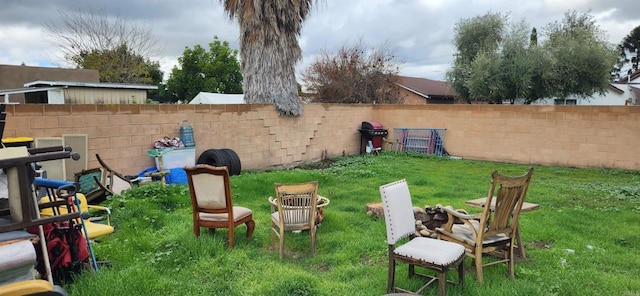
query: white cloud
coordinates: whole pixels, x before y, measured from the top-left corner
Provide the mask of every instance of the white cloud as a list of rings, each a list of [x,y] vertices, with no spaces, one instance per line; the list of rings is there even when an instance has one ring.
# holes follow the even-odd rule
[[[548,23],[561,20],[567,10],[586,12],[590,10],[597,20],[599,26],[606,31],[610,42],[616,44],[634,28],[640,24],[640,6],[633,0],[604,1],[600,0],[552,0],[517,2],[505,0],[479,0],[475,1],[449,0],[326,0],[317,2],[304,24],[300,41],[304,57],[297,72],[312,61],[314,56],[325,50],[334,51],[346,44],[351,44],[360,40],[372,47],[385,43],[392,46],[397,57],[406,63],[401,70],[402,74],[435,79],[443,78],[445,72],[450,66],[454,49],[451,42],[455,23],[462,19],[493,12],[508,13],[512,21],[523,19],[540,30]],[[178,1],[162,1],[149,5],[149,1],[133,0],[91,1],[61,0],[52,1],[30,0],[4,1],[0,10],[0,63],[39,65],[64,64],[57,49],[44,38],[41,28],[43,22],[56,21],[59,10],[70,12],[83,8],[101,9],[110,15],[121,15],[132,21],[150,26],[161,45],[160,51],[155,55],[167,77],[186,47],[192,47],[197,44],[207,46],[215,34],[235,49],[239,48],[239,35],[237,22],[229,20],[218,0],[192,0],[188,4]]]

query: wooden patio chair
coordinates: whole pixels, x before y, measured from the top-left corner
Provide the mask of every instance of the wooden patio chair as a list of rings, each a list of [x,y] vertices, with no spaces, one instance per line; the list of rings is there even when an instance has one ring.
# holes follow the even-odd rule
[[[233,248],[234,244],[234,228],[242,224],[246,224],[247,228],[246,237],[251,238],[255,225],[253,218],[252,211],[248,208],[237,206],[233,206],[232,195],[227,167],[216,167],[204,164],[199,164],[195,166],[188,166],[184,167],[187,177],[193,211],[193,231],[196,236],[200,236],[200,227],[206,227],[213,231],[217,228],[228,228],[228,244],[229,248]]]
[[[442,208],[448,213],[448,222],[441,228],[436,228],[439,239],[455,242],[465,247],[468,256],[474,259],[479,284],[483,284],[483,267],[500,263],[507,263],[510,278],[514,279],[514,248],[517,235],[518,219],[534,169],[530,167],[526,174],[516,177],[504,176],[493,170],[486,204],[490,205],[495,201],[495,209],[489,206],[485,207],[482,213],[474,214],[464,214],[456,211],[450,207]],[[500,259],[483,264],[483,254],[497,255]],[[465,224],[453,224],[456,218]]]
[[[389,265],[387,287],[387,293],[402,292],[406,293],[419,294],[428,286],[437,280],[439,285],[438,295],[446,295],[446,272],[451,268],[457,267],[458,273],[458,284],[464,284],[464,274],[463,261],[465,257],[464,247],[454,243],[415,235],[415,220],[409,188],[405,180],[401,180],[381,186],[380,190],[387,233]],[[408,263],[408,273],[409,277],[419,276],[428,280],[425,284],[415,292],[412,292],[394,285],[395,279],[395,269],[397,261]],[[415,272],[415,265],[438,272],[438,277]],[[402,244],[398,243],[409,236],[409,241]]]
[[[100,165],[101,165],[102,173],[101,179],[94,175],[94,179],[101,188],[109,195],[121,195],[123,191],[133,188],[134,184],[128,179],[108,166],[98,154],[96,154],[96,158]]]
[[[275,236],[279,237],[279,254],[281,260],[283,258],[285,231],[297,231],[310,230],[312,256],[316,254],[316,238],[317,226],[316,221],[318,198],[317,192],[318,186],[317,180],[312,182],[296,184],[285,184],[275,183],[275,190],[276,198],[271,197],[267,198],[271,206],[271,247],[275,248]]]

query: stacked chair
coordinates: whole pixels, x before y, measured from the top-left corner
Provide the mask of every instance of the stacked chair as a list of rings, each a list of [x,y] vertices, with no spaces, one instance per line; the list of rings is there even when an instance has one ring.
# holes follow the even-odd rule
[[[64,290],[58,286],[54,285],[51,269],[47,242],[44,229],[47,225],[58,222],[69,221],[80,217],[80,212],[70,212],[49,217],[40,217],[39,208],[58,207],[66,204],[66,200],[44,203],[40,203],[34,191],[33,183],[35,176],[34,163],[43,161],[68,158],[73,156],[70,150],[62,147],[51,147],[27,149],[27,147],[10,147],[0,149],[0,168],[6,172],[6,187],[0,190],[7,190],[8,202],[8,208],[0,210],[0,294],[23,295],[40,293],[52,295],[65,295]],[[41,256],[42,271],[38,280],[36,269],[38,252]]]

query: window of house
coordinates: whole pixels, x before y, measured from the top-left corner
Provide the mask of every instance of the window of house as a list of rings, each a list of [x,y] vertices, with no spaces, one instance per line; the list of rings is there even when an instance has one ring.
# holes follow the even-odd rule
[[[577,100],[575,99],[554,99],[554,105],[577,105]]]

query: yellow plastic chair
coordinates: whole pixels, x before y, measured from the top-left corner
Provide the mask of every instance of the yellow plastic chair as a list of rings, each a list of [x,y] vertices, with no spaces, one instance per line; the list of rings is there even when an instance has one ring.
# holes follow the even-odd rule
[[[88,215],[80,215],[86,227],[89,239],[93,239],[113,233],[115,230],[110,221],[110,215],[111,213],[109,208],[102,206],[88,204],[85,195],[79,193],[75,195],[78,199],[80,204],[80,212],[84,214],[90,212],[101,211],[106,213],[106,224],[95,222],[97,219]],[[68,211],[66,206],[62,206],[53,210],[50,208],[44,209],[40,212],[42,216],[47,216],[49,217],[54,216],[55,210],[57,215],[66,214]]]

